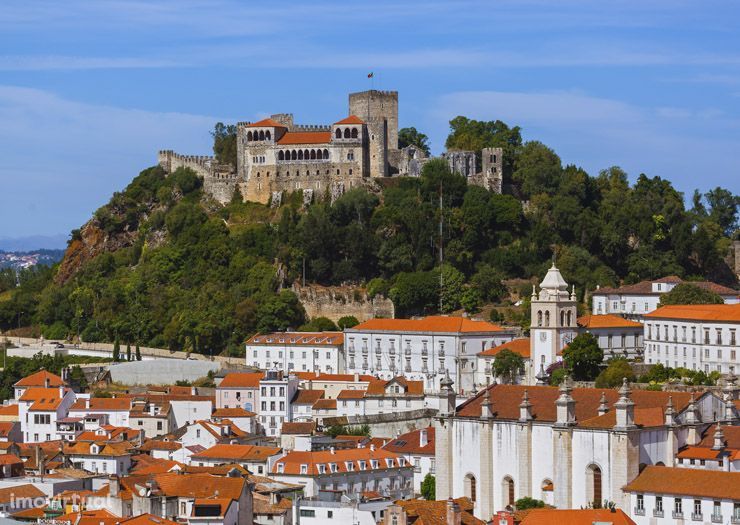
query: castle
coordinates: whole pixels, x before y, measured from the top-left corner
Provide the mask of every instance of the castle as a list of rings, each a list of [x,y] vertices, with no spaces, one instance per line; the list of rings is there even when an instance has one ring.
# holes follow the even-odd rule
[[[349,95],[349,116],[330,125],[296,125],[291,114],[276,114],[257,122],[238,122],[237,127],[237,167],[219,164],[215,157],[181,155],[169,150],[159,151],[158,162],[168,173],[180,167],[189,167],[203,178],[205,191],[221,203],[229,202],[238,188],[245,200],[267,203],[280,204],[283,193],[302,190],[305,203],[310,203],[314,196],[329,195],[332,200],[350,189],[366,185],[375,180],[393,176],[419,176],[423,165],[430,159],[414,145],[399,150],[398,135],[398,92],[370,90]],[[500,193],[502,184],[502,148],[487,148],[482,151],[482,171],[477,170],[476,151],[451,151],[442,155],[448,162],[451,169],[466,177],[469,182]]]

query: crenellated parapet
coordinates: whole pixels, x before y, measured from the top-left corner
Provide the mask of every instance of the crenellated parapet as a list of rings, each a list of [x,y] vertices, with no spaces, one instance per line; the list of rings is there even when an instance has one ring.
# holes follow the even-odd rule
[[[324,131],[331,131],[331,125],[294,125],[293,131],[307,131],[311,132]]]

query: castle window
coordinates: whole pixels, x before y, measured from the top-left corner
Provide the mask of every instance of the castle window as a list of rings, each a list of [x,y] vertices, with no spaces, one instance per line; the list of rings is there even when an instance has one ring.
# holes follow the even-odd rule
[[[351,137],[356,139],[357,137],[358,139],[358,130],[355,128],[354,127],[351,131]]]
[[[259,135],[259,139],[260,141],[264,141],[265,139],[265,135],[264,130],[260,130]]]
[[[271,135],[269,129],[267,132],[266,130],[265,136],[266,140],[271,140]]]
[[[279,151],[278,156],[278,160],[283,161],[285,157],[284,158],[284,153],[283,151]]]
[[[349,139],[351,137],[351,133],[349,129],[350,128],[345,128],[344,133],[344,137],[345,139]]]
[[[252,133],[251,131],[247,133],[247,141],[251,141],[253,140]]]
[[[291,155],[291,159],[293,160],[297,160],[297,152],[294,150],[292,150]]]
[[[548,327],[550,326],[550,313],[551,312],[547,311],[545,313],[545,326]]]
[[[572,316],[571,318],[572,313],[573,312],[569,311],[567,313],[567,325],[570,326],[572,325]]]
[[[537,316],[537,326],[542,326],[542,319],[543,321],[542,311],[538,311]]]
[[[326,149],[324,149],[324,159],[329,159],[329,151]]]
[[[347,155],[347,160],[351,161],[354,160],[354,151],[352,150],[350,150]]]
[[[560,322],[561,326],[565,326],[565,311],[561,311],[560,314]]]
[[[303,152],[304,151],[300,150],[298,152],[298,160],[303,160],[304,156],[303,157]]]
[[[304,158],[305,160],[309,160],[310,156],[309,150],[305,150],[304,153]]]
[[[352,169],[349,169],[349,175],[352,175],[353,171]]]
[[[337,170],[337,175],[341,174],[340,173],[340,171],[338,168]]]
[[[310,155],[311,160],[315,160],[316,158],[316,152],[315,150],[311,150]]]
[[[342,134],[340,129],[337,129],[335,135],[335,136],[337,139],[341,139],[342,138]]]

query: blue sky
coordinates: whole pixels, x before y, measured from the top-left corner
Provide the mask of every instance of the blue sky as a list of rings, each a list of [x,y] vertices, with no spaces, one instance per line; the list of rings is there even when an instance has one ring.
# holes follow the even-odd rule
[[[478,119],[500,119],[523,128],[525,140],[538,139],[555,149],[565,163],[578,164],[593,174],[611,165],[620,165],[634,178],[642,172],[667,178],[686,194],[720,185],[740,193],[740,3],[709,1],[487,1],[257,2],[216,0],[134,1],[66,1],[3,0],[0,13],[0,237],[59,234],[78,226],[142,169],[155,163],[158,148],[197,154],[210,153],[210,130],[216,121],[252,120],[276,112],[292,112],[301,123],[332,123],[347,114],[347,93],[368,88],[367,72],[375,71],[375,88],[399,90],[400,126],[415,126],[430,136],[434,152],[442,151],[449,119],[459,114]]]

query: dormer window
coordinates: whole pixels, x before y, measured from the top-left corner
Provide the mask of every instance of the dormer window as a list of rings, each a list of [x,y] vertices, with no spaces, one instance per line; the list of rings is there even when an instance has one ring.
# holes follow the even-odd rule
[[[371,460],[371,466],[373,469],[377,469],[379,466],[378,460]]]
[[[347,471],[354,471],[354,463],[350,461],[344,463]]]
[[[278,473],[283,473],[284,471],[284,463],[278,463],[277,467]],[[302,467],[303,469],[303,466]]]
[[[317,467],[319,474],[325,474],[326,472],[326,466],[322,464],[318,464]]]
[[[331,463],[329,464],[330,468],[330,470],[333,474],[334,473],[338,472],[338,465],[335,463]]]
[[[393,466],[393,460],[389,458],[386,458],[386,465],[388,468],[392,468]]]
[[[307,464],[301,464],[300,467],[300,473],[303,474],[307,474],[308,466]]]
[[[359,466],[360,470],[366,470],[367,464],[365,463],[367,462],[362,460],[360,461],[359,462]]]

